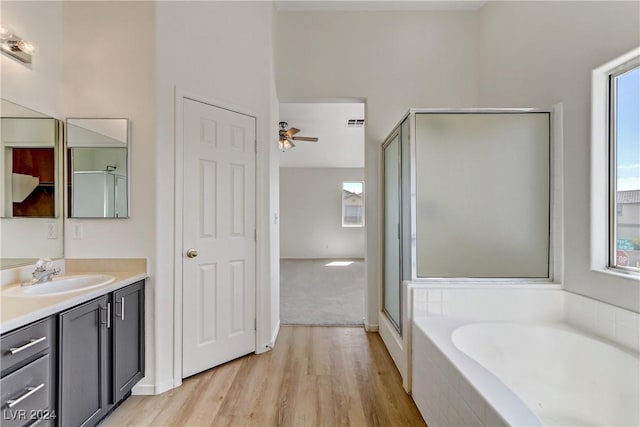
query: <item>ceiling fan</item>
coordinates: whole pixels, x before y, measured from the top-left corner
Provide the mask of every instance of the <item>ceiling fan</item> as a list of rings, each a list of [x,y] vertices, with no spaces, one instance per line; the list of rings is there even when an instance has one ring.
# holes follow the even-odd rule
[[[298,129],[293,127],[289,128],[288,122],[279,122],[279,140],[278,142],[280,150],[284,151],[295,147],[294,141],[317,142],[319,138],[315,137],[311,137],[293,136],[301,131]]]

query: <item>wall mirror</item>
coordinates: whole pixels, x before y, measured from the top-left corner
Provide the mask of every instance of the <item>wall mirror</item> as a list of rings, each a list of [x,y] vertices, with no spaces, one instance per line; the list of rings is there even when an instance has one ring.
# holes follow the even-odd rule
[[[129,217],[128,124],[128,118],[71,118],[66,121],[68,175],[67,174],[69,209],[69,216],[76,218],[125,218]]]
[[[38,258],[58,258],[63,256],[63,225],[60,210],[62,203],[60,153],[59,144],[60,122],[56,119],[3,99],[0,102],[0,138],[1,142],[0,157],[0,224],[1,250],[0,267],[7,268],[31,263]]]

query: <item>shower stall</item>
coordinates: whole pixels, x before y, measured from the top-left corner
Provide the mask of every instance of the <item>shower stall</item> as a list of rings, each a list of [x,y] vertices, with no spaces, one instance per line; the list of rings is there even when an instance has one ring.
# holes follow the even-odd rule
[[[383,236],[382,307],[390,323],[402,335],[402,281],[422,282],[487,282],[550,281],[552,268],[550,255],[551,191],[551,112],[533,109],[467,110],[431,110],[411,109],[401,120],[382,145]]]
[[[126,176],[120,175],[108,170],[103,171],[73,171],[73,184],[72,188],[73,208],[73,213],[75,217],[127,217],[127,190]]]

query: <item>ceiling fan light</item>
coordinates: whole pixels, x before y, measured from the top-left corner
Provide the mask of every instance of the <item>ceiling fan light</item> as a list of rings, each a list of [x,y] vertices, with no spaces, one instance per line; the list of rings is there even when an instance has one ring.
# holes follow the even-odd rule
[[[292,142],[285,138],[280,138],[278,142],[279,147],[283,152],[290,149],[294,147],[294,146],[292,143]]]

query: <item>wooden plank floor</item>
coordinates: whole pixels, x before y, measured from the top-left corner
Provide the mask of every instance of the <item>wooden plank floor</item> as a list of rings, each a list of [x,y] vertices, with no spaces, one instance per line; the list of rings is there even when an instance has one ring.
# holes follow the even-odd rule
[[[260,355],[249,355],[186,379],[181,387],[156,396],[132,396],[127,400],[100,425],[107,427],[123,426],[426,426],[413,401],[403,390],[400,376],[378,333],[366,333],[362,328],[332,327],[296,327],[282,327],[274,350]]]

